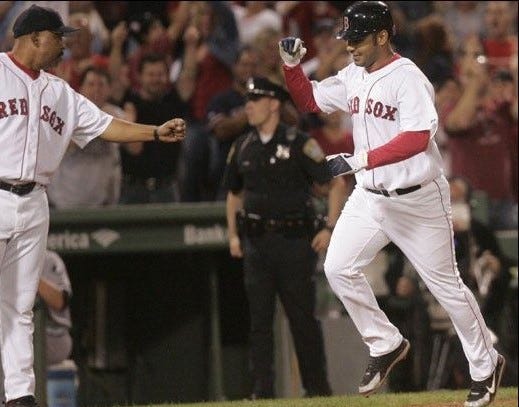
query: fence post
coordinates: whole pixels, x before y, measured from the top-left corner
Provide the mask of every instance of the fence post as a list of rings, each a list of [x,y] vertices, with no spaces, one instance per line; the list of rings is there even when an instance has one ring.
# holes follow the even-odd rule
[[[223,380],[222,353],[220,323],[219,306],[219,296],[217,270],[214,264],[209,264],[209,279],[210,301],[210,327],[211,332],[210,351],[210,395],[212,400],[225,400],[225,394]]]
[[[40,405],[44,407],[47,406],[47,390],[46,386],[47,382],[46,351],[46,317],[45,306],[41,300],[37,298],[33,311],[34,335],[33,334],[34,354],[34,371],[36,383],[35,395]]]

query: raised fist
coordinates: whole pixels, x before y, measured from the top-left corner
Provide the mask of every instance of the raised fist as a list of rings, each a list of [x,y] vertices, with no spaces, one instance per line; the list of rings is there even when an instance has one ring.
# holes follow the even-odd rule
[[[182,140],[185,138],[186,130],[186,124],[184,120],[180,118],[175,118],[168,121],[162,125],[156,128],[154,132],[154,136],[157,141],[168,142],[177,142]]]
[[[279,43],[279,49],[280,55],[285,64],[290,67],[294,67],[298,65],[301,61],[305,54],[306,54],[307,50],[304,46],[304,44],[300,38],[291,37],[287,37],[282,39]]]

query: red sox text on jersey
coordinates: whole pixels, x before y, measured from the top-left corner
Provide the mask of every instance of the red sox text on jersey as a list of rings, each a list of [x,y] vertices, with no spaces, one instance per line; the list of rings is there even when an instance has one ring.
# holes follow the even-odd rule
[[[8,54],[0,52],[0,83],[2,83],[2,92],[0,99],[0,179],[12,182],[36,182],[43,185],[49,184],[50,178],[58,166],[71,140],[81,148],[105,131],[112,120],[111,116],[98,109],[91,101],[74,91],[64,80],[44,71],[40,71],[38,77],[33,77],[16,65]]]
[[[18,99],[14,98],[12,99],[8,99],[6,102],[0,101],[0,120],[14,115],[21,115],[28,116],[28,103],[26,99],[22,98]],[[53,111],[50,107],[46,105],[42,107],[42,112],[40,119],[50,124],[54,131],[61,135],[65,122],[57,115],[56,111]]]
[[[369,98],[367,101],[365,111],[366,114],[373,114],[376,118],[380,118],[392,121],[395,121],[395,115],[398,109],[394,107],[386,105],[378,101],[374,101],[373,99]],[[349,110],[351,114],[355,114],[359,113],[360,98],[357,95],[348,101]]]

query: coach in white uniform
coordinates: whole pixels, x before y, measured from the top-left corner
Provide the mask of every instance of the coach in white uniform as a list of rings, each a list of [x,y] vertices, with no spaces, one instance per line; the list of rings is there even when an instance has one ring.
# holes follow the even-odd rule
[[[280,41],[279,45],[288,89],[300,110],[327,113],[342,110],[352,114],[353,130],[349,153],[329,162],[339,173],[355,173],[357,185],[346,204],[333,232],[325,263],[325,271],[331,287],[344,305],[370,351],[370,361],[358,391],[367,396],[380,387],[395,364],[406,357],[410,344],[380,309],[371,288],[362,271],[382,248],[392,241],[399,247],[414,266],[430,290],[449,314],[459,336],[469,363],[472,383],[465,407],[477,407],[487,405],[494,399],[504,367],[504,358],[493,348],[492,341],[474,296],[462,282],[455,262],[449,188],[441,167],[442,161],[434,138],[438,119],[434,104],[434,91],[429,81],[413,62],[394,53],[389,41],[393,31],[393,22],[387,5],[379,1],[355,2],[344,11],[344,26],[338,37],[348,41],[347,49],[352,54],[353,62],[334,76],[318,82],[308,80],[299,65],[306,51],[300,39],[290,37]]]
[[[63,36],[77,30],[65,26],[56,11],[36,6],[32,6],[19,15],[13,26],[15,41],[12,52],[0,54],[0,316],[0,332],[1,354],[4,370],[6,407],[32,407],[37,404],[34,397],[35,383],[33,368],[33,318],[32,310],[42,269],[49,223],[48,205],[45,189],[50,177],[58,166],[71,140],[81,147],[97,137],[114,142],[156,141],[177,142],[185,137],[185,121],[175,118],[158,127],[127,122],[114,118],[98,109],[93,103],[74,91],[66,82],[44,71],[59,62],[64,50]]]

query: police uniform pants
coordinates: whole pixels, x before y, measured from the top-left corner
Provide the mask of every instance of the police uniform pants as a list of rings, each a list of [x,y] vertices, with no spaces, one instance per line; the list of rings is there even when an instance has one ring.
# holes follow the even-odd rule
[[[316,295],[313,277],[315,271],[316,257],[307,238],[294,238],[288,239],[277,233],[266,233],[265,235],[244,240],[244,281],[249,303],[251,322],[250,342],[251,350],[251,364],[254,383],[254,394],[259,397],[273,397],[273,384],[274,380],[273,367],[273,324],[276,295],[280,298],[289,322],[297,356],[303,385],[307,395],[327,395],[331,393],[326,374],[326,365],[322,333],[320,324],[314,316],[315,299]]]

